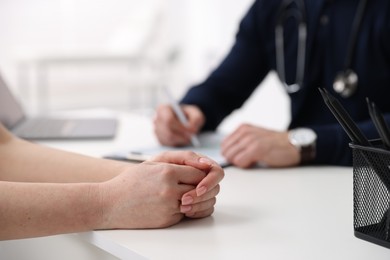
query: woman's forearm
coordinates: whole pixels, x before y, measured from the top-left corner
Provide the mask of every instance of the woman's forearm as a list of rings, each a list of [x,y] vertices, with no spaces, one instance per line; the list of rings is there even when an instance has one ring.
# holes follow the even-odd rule
[[[67,183],[76,182],[99,182],[108,180],[116,176],[131,164],[123,162],[99,159],[72,153],[34,144],[26,141],[15,138],[12,138],[0,146],[0,181],[37,182]]]
[[[90,183],[70,184],[52,184],[5,182],[0,182],[0,240],[33,237],[75,232],[80,232],[98,228],[101,221],[102,210],[101,199],[99,193],[99,184]]]

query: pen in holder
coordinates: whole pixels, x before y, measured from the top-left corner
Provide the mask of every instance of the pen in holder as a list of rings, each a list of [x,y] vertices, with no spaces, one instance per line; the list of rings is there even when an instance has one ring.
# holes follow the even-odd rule
[[[363,134],[344,108],[339,101],[324,89],[319,89],[325,103],[343,128],[352,141],[351,146],[353,153],[353,169],[354,211],[354,224],[355,236],[359,238],[385,247],[390,248],[390,152],[388,149],[390,146],[390,132],[381,114],[375,104],[367,100],[370,115],[377,130],[383,140],[369,141]]]
[[[390,248],[390,192],[382,177],[389,174],[390,158],[390,151],[383,149],[383,144],[379,139],[371,142],[373,146],[371,147],[357,145],[352,143],[350,144],[353,154],[353,193],[354,207],[354,233],[356,237],[385,247]],[[375,162],[375,167],[372,166]]]

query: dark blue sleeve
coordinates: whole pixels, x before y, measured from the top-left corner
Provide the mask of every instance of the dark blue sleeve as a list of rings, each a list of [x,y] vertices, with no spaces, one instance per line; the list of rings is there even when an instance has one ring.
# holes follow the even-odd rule
[[[214,130],[224,118],[234,110],[240,107],[252,93],[269,71],[269,65],[267,61],[263,36],[268,38],[259,26],[262,24],[260,19],[262,10],[260,1],[256,1],[241,22],[235,43],[230,52],[221,64],[211,74],[202,84],[192,87],[182,99],[181,103],[197,105],[203,112],[206,117],[206,123],[202,130]]]
[[[374,21],[373,31],[377,33],[366,37],[375,37],[373,41],[376,44],[370,47],[374,49],[374,59],[381,67],[373,67],[373,63],[364,69],[366,74],[361,77],[366,77],[371,72],[371,76],[368,81],[371,84],[366,84],[371,89],[367,89],[364,95],[374,101],[382,111],[388,126],[390,126],[390,105],[389,101],[390,93],[390,83],[389,79],[390,69],[390,22],[389,15],[385,15]],[[318,137],[317,144],[317,154],[314,164],[326,164],[348,166],[352,166],[352,151],[348,144],[352,142],[339,124],[329,124],[331,125],[316,126],[310,127],[316,132]],[[374,125],[370,119],[366,117],[366,120],[356,120],[358,126],[370,141],[380,137]],[[363,110],[367,112],[366,104],[362,101]],[[370,85],[377,87],[376,90],[370,90],[374,87]],[[382,7],[379,3],[377,7]],[[362,52],[367,53],[363,49]]]
[[[329,124],[331,125],[317,126],[311,127],[316,133],[318,138],[317,141],[317,149],[316,159],[311,163],[316,164],[324,164],[333,165],[348,166],[352,166],[352,151],[348,144],[352,142],[339,124]],[[371,140],[379,138],[378,132],[370,119],[366,121],[360,122],[357,124],[367,138]],[[385,120],[390,127],[390,113],[385,114]]]

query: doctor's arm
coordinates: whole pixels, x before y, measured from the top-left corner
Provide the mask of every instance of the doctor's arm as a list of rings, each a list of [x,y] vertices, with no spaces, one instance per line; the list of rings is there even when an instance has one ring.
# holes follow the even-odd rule
[[[268,14],[270,7],[260,1],[255,1],[240,23],[238,31],[233,46],[222,61],[203,83],[193,87],[186,93],[181,102],[183,104],[194,105],[200,108],[206,119],[202,130],[215,130],[224,118],[236,109],[240,108],[271,70],[270,54],[269,43],[273,42],[273,27],[268,26],[273,23]]]
[[[266,12],[259,4],[257,0],[243,19],[236,37],[236,40],[232,48],[220,65],[211,73],[203,83],[193,87],[189,90],[181,101],[182,108],[189,121],[189,127],[182,126],[180,122],[168,105],[160,106],[157,110],[154,123],[156,136],[157,136],[161,144],[174,146],[190,144],[190,136],[204,130],[215,130],[222,120],[235,109],[239,108],[246,101],[270,70],[267,51],[264,42],[270,41],[261,37],[270,37],[265,25],[271,23],[260,12]]]

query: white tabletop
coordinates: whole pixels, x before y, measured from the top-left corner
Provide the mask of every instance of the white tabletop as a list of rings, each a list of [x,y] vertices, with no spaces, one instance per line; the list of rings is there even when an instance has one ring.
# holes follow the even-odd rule
[[[352,167],[302,167],[287,169],[258,169],[245,170],[229,167],[221,184],[221,191],[217,198],[215,213],[210,217],[198,220],[186,220],[170,228],[149,230],[118,230],[96,231],[79,234],[81,238],[122,259],[275,259],[377,259],[390,259],[390,253],[388,249],[355,238],[353,234],[353,202]],[[115,141],[55,143],[51,142],[46,144],[68,150],[99,156],[115,149],[156,143],[152,130],[150,120],[144,117],[135,115],[125,116],[121,115],[122,126]]]

